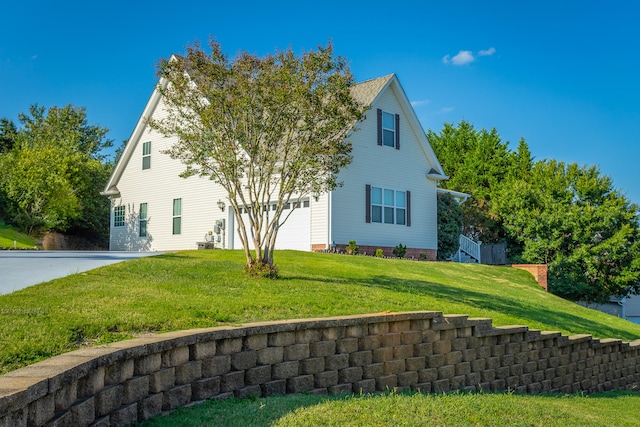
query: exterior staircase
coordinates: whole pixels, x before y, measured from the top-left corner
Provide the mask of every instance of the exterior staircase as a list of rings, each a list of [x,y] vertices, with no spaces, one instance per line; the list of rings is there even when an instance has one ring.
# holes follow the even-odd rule
[[[458,252],[451,257],[450,260],[455,262],[468,263],[481,263],[481,248],[482,242],[477,242],[461,234],[460,237],[460,246]]]

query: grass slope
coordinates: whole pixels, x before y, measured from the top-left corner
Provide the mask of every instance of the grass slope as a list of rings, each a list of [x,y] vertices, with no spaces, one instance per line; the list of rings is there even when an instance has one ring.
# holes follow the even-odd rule
[[[617,391],[599,394],[566,396],[499,394],[475,394],[455,393],[434,395],[389,393],[384,395],[348,396],[325,396],[301,395],[240,400],[212,401],[190,408],[181,408],[164,417],[160,416],[143,423],[140,427],[245,426],[265,426],[286,427],[309,426],[319,427],[327,426],[485,426],[570,427],[596,426],[605,427],[638,426],[637,414],[640,409],[640,395],[636,392]]]
[[[0,223],[0,248],[19,248],[23,249],[36,247],[36,239],[26,234],[20,232],[15,229],[9,225],[7,225]]]
[[[602,313],[584,308],[544,292],[529,273],[504,267],[411,261],[285,251],[275,254],[283,278],[275,281],[248,278],[242,274],[243,254],[239,251],[191,251],[133,260],[81,273],[0,296],[0,373],[87,345],[121,340],[143,333],[279,319],[317,317],[387,311],[435,310],[450,314],[468,314],[473,317],[491,317],[495,326],[517,324],[545,330],[558,330],[568,333],[591,333],[599,337],[611,337],[631,340],[640,338],[640,326]]]

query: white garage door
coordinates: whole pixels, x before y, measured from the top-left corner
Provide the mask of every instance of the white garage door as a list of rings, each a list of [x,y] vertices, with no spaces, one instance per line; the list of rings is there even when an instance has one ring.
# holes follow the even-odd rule
[[[291,214],[279,231],[276,242],[276,249],[289,249],[305,251],[310,251],[311,247],[310,240],[310,211],[308,198],[298,202],[291,202],[300,204]],[[234,226],[234,234],[233,247],[241,250],[242,246],[237,230],[237,226]],[[245,225],[248,225],[248,214],[242,213]],[[282,220],[292,211],[285,209],[282,215]]]

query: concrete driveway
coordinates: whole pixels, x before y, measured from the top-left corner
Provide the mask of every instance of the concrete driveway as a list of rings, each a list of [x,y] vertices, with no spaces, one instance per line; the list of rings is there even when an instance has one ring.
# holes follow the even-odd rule
[[[131,259],[161,254],[163,252],[126,252],[92,251],[5,251],[0,251],[0,294],[6,294],[36,284],[103,266]]]

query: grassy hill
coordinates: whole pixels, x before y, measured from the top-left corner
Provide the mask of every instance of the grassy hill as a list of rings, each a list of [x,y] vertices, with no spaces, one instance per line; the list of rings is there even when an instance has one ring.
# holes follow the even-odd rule
[[[0,297],[0,373],[86,345],[119,340],[145,333],[277,319],[313,317],[388,311],[430,310],[492,318],[495,325],[523,324],[533,328],[632,340],[640,337],[640,326],[560,299],[542,290],[529,273],[505,267],[411,261],[285,251],[275,254],[283,278],[275,281],[248,278],[242,274],[243,254],[238,251],[192,251],[139,259],[112,265],[35,286]],[[637,392],[615,392],[589,396],[521,396],[510,394],[461,394],[434,395],[320,396],[306,395],[212,402],[189,409],[177,410],[167,417],[157,417],[144,424],[150,426],[230,425],[327,426],[429,425],[440,426],[458,425],[587,426],[636,426],[640,397]]]
[[[276,254],[282,276],[279,280],[253,279],[242,275],[243,255],[240,251],[194,251],[169,254],[120,263],[38,285],[0,297],[0,373],[87,345],[116,341],[144,333],[279,319],[316,317],[389,311],[435,310],[450,314],[468,314],[473,317],[491,317],[495,326],[518,324],[534,329],[557,330],[567,333],[590,333],[598,337],[611,337],[631,340],[640,338],[640,326],[560,299],[542,290],[529,273],[505,267],[412,261],[284,251]]]
[[[4,224],[0,222],[0,248],[22,248],[20,249],[34,248],[36,245],[36,239],[26,234],[20,232],[15,229],[9,225]]]

